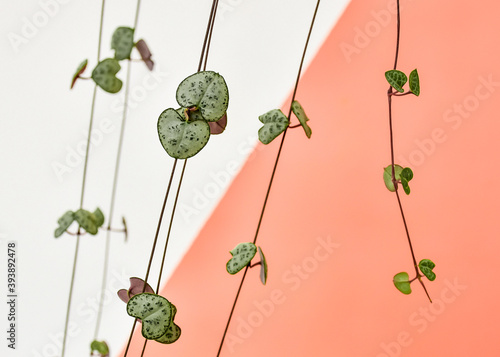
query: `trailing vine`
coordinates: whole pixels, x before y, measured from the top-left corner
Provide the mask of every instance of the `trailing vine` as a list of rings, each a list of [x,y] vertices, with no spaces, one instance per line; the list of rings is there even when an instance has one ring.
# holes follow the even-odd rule
[[[133,28],[127,27],[119,27],[114,31],[111,41],[111,48],[114,52],[114,57],[101,60],[101,48],[105,1],[102,0],[97,62],[90,77],[82,77],[88,65],[88,59],[83,60],[73,75],[70,88],[74,86],[79,79],[91,79],[95,82],[92,100],[88,135],[87,140],[80,203],[79,209],[75,211],[67,211],[58,221],[59,226],[53,235],[57,238],[65,233],[76,236],[76,244],[65,323],[61,357],[65,355],[68,326],[79,248],[80,237],[86,233],[96,235],[100,229],[106,229],[106,238],[101,289],[94,335],[94,339],[90,345],[91,355],[97,354],[103,356],[109,356],[109,347],[105,341],[97,341],[102,317],[104,295],[106,287],[110,249],[110,232],[124,232],[127,240],[127,223],[122,217],[123,229],[112,229],[112,220],[114,209],[125,126],[127,115],[130,77],[131,73],[131,52],[135,46],[147,67],[152,70],[154,65],[149,49],[144,40],[134,41],[134,35],[137,25],[141,1],[138,0]],[[107,227],[103,228],[105,217],[99,208],[92,212],[83,209],[90,144],[90,140],[95,112],[95,104],[98,87],[109,93],[117,93],[122,89],[123,83],[116,75],[121,69],[119,61],[127,60],[127,70],[125,84],[125,95],[120,134],[117,152],[110,203]],[[76,234],[68,230],[74,221],[79,225]]]
[[[184,79],[179,85],[176,92],[176,99],[180,109],[169,108],[163,111],[158,118],[157,129],[160,142],[166,153],[174,159],[172,170],[160,214],[146,273],[144,279],[136,278],[131,278],[131,285],[128,290],[122,289],[118,292],[119,297],[127,304],[127,312],[134,320],[124,355],[127,357],[137,321],[141,323],[141,334],[145,339],[141,354],[143,356],[149,339],[160,343],[169,344],[173,343],[181,337],[181,328],[174,322],[177,309],[175,305],[164,297],[159,295],[162,274],[175,213],[188,159],[194,156],[203,149],[208,142],[211,135],[219,134],[224,131],[227,121],[227,110],[229,102],[229,92],[224,78],[218,73],[206,70],[209,50],[217,10],[218,0],[213,0],[197,72]],[[148,280],[157,246],[159,234],[178,160],[184,161],[172,209],[157,282],[156,291],[149,285]]]
[[[410,280],[408,272],[401,272],[395,275],[393,279],[393,283],[398,290],[404,294],[409,294],[412,292],[410,284],[417,279],[425,291],[430,303],[432,300],[421,277],[426,276],[430,281],[434,281],[436,276],[433,270],[436,264],[428,259],[422,259],[417,265],[417,262],[409,232],[408,225],[406,220],[398,190],[400,184],[407,195],[411,194],[410,193],[409,181],[413,178],[413,171],[409,168],[404,168],[396,164],[394,158],[394,144],[393,127],[392,104],[392,97],[411,95],[420,96],[420,84],[417,69],[414,69],[409,76],[409,90],[405,91],[403,87],[408,81],[407,75],[397,69],[400,39],[400,1],[397,0],[397,35],[394,65],[393,69],[386,72],[385,76],[390,86],[387,92],[388,102],[391,160],[391,164],[385,168],[383,176],[385,184],[388,190],[395,193],[403,222],[411,254],[413,264],[415,271],[415,277]]]
[[[226,264],[226,269],[229,274],[233,275],[244,269],[243,275],[240,282],[225,328],[216,356],[220,356],[227,332],[244,282],[249,268],[260,265],[260,281],[265,285],[267,281],[268,271],[268,263],[260,246],[256,246],[256,244],[275,175],[287,132],[289,128],[293,128],[302,127],[307,137],[311,139],[312,131],[307,123],[309,120],[304,110],[299,102],[295,100],[296,95],[303,65],[310,38],[320,3],[320,0],[318,0],[314,12],[302,55],[292,96],[289,111],[287,116],[279,109],[274,109],[260,116],[259,119],[263,125],[258,132],[259,139],[263,144],[267,145],[283,133],[268,186],[254,237],[253,242],[249,242],[239,243],[234,249],[230,251],[232,257]],[[292,111],[300,123],[290,126]],[[251,262],[256,254],[258,250],[260,260],[252,265]]]

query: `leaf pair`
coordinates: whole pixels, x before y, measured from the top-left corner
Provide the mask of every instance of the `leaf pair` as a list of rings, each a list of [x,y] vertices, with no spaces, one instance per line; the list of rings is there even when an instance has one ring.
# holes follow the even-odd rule
[[[137,48],[143,60],[151,71],[154,64],[151,58],[151,53],[147,45],[143,39],[134,44],[134,29],[127,27],[119,27],[114,31],[111,43],[111,47],[115,52],[114,58],[106,58],[98,63],[92,72],[91,77],[97,85],[107,92],[112,93],[117,93],[122,89],[123,82],[115,75],[120,71],[121,67],[118,61],[130,59],[131,52],[134,46]],[[78,67],[72,79],[71,89],[76,81],[86,69],[88,61],[84,60]]]
[[[398,290],[404,294],[409,294],[412,292],[409,279],[409,275],[405,272],[402,272],[395,275],[393,279],[393,283]],[[424,259],[419,262],[419,268],[423,275],[427,277],[430,281],[434,281],[436,279],[436,275],[433,271],[434,267],[435,267],[435,263],[428,259]]]
[[[104,216],[101,210],[98,207],[93,213],[83,209],[80,209],[75,212],[71,211],[67,211],[64,215],[60,217],[58,221],[59,227],[55,231],[55,238],[59,237],[69,228],[71,224],[75,221],[87,232],[93,235],[97,234],[99,228],[103,225],[104,221]]]
[[[391,70],[386,72],[385,71],[385,76],[389,84],[398,92],[403,93],[404,91],[403,87],[408,80],[406,74],[398,70]],[[417,96],[419,96],[420,92],[419,76],[416,68],[410,73],[409,80],[409,85],[410,91]]]
[[[394,167],[394,173],[396,181],[401,183],[406,194],[409,195],[410,193],[409,181],[413,178],[413,171],[409,168],[403,168],[399,165],[395,164]],[[388,165],[384,170],[383,178],[386,186],[389,191],[394,192],[395,188],[392,179],[392,165]]]
[[[232,258],[227,262],[226,267],[227,272],[233,275],[237,273],[250,263],[256,254],[257,250],[259,251],[260,259],[259,265],[261,265],[260,276],[261,282],[265,285],[267,281],[268,266],[264,255],[260,247],[258,247],[254,244],[249,242],[247,243],[241,243],[237,245],[234,249],[230,251]]]
[[[211,131],[210,123],[218,123],[225,126],[224,120],[227,122],[226,111],[228,107],[229,97],[228,89],[224,78],[218,73],[211,71],[202,71],[185,78],[179,85],[176,94],[176,99],[181,108],[176,110],[172,108],[167,109],[160,114],[157,126],[160,141],[164,149],[171,157],[179,159],[186,159],[195,155],[206,145],[210,137]]]
[[[141,320],[142,324],[142,334],[146,339],[155,340],[160,343],[169,344],[174,342],[181,336],[181,328],[173,322],[177,311],[176,307],[165,298],[159,295],[150,293],[140,293],[132,297],[127,304],[127,313],[131,316]]]
[[[289,120],[281,110],[277,109],[274,109],[258,117],[259,119],[264,125],[258,131],[259,140],[264,144],[268,144],[286,130],[289,125]],[[294,100],[292,104],[292,110],[299,121],[305,132],[307,137],[311,138],[312,131],[307,122],[309,119],[305,113],[304,109],[298,101]]]

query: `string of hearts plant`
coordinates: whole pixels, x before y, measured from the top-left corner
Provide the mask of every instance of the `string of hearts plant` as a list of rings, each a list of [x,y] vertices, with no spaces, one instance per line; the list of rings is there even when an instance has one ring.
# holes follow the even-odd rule
[[[138,0],[133,28],[125,27],[119,27],[114,31],[111,42],[111,47],[115,52],[113,58],[107,58],[101,61],[100,57],[105,1],[103,0],[101,7],[101,14],[97,62],[90,78],[81,77],[87,67],[88,60],[84,60],[78,67],[72,79],[71,86],[72,89],[78,79],[91,79],[95,82],[91,108],[91,112],[86,147],[80,204],[79,210],[73,211],[67,211],[58,221],[59,226],[55,232],[56,239],[65,233],[76,236],[76,244],[66,316],[64,335],[61,354],[64,357],[65,353],[68,325],[79,250],[80,237],[86,233],[96,235],[103,227],[105,219],[102,211],[98,208],[93,212],[83,209],[90,144],[90,134],[92,130],[97,92],[97,86],[109,93],[118,93],[124,84],[116,75],[121,68],[119,61],[127,60],[127,70],[125,84],[125,94],[120,133],[115,166],[108,218],[108,223],[106,229],[106,243],[105,247],[101,289],[94,335],[94,340],[90,343],[91,355],[95,353],[102,356],[109,356],[109,348],[106,342],[97,340],[102,316],[104,295],[106,287],[110,249],[110,232],[125,232],[125,241],[127,237],[127,229],[126,220],[122,218],[124,229],[112,229],[112,221],[116,196],[116,192],[128,105],[128,95],[131,71],[130,61],[132,49],[136,47],[142,59],[151,71],[154,65],[151,59],[151,54],[144,40],[140,40],[134,43],[134,33],[137,26],[140,4],[140,0]],[[77,232],[73,233],[68,230],[75,220],[79,226]]]
[[[428,259],[422,259],[418,264],[414,252],[398,189],[400,184],[407,195],[411,194],[410,193],[409,181],[413,178],[413,171],[409,168],[404,168],[399,165],[395,164],[394,157],[393,123],[392,116],[392,98],[401,96],[412,95],[419,96],[420,90],[419,76],[416,68],[409,74],[409,90],[405,92],[403,86],[408,82],[408,78],[406,74],[396,69],[397,67],[400,38],[400,2],[397,0],[397,36],[394,68],[386,72],[385,76],[390,86],[387,93],[389,110],[390,145],[391,151],[391,165],[387,166],[384,170],[383,176],[385,184],[388,190],[395,193],[402,218],[415,270],[415,277],[410,280],[408,272],[401,272],[395,275],[393,279],[393,283],[398,290],[404,294],[409,294],[412,292],[410,283],[418,279],[431,303],[432,301],[422,280],[423,275],[431,281],[435,281],[436,276],[433,270],[436,264]]]
[[[233,303],[219,347],[217,356],[220,356],[226,335],[244,282],[249,268],[260,266],[260,281],[265,285],[267,281],[268,271],[268,264],[261,247],[256,245],[257,240],[270,193],[288,128],[295,128],[302,127],[307,137],[311,139],[312,131],[307,123],[309,119],[300,103],[295,99],[303,65],[310,38],[320,3],[320,0],[318,0],[314,12],[304,48],[298,71],[290,106],[287,117],[280,109],[273,109],[259,116],[259,120],[264,124],[259,130],[258,135],[259,139],[263,144],[267,145],[283,133],[268,186],[253,241],[240,243],[229,253],[233,256],[226,264],[226,269],[229,274],[234,275],[244,269],[243,275]],[[292,111],[300,123],[291,126],[291,117]],[[253,264],[251,262],[256,255],[258,250],[260,260]]]
[[[179,85],[176,92],[176,98],[179,108],[168,108],[161,113],[158,120],[157,127],[160,143],[169,156],[174,157],[174,161],[160,215],[144,280],[134,277],[130,278],[131,285],[129,289],[121,289],[118,293],[119,297],[127,304],[126,311],[134,320],[125,352],[124,357],[128,354],[137,321],[141,323],[141,334],[145,338],[141,354],[144,355],[148,340],[153,340],[160,343],[169,344],[173,343],[181,337],[181,328],[174,322],[177,309],[175,305],[167,299],[159,294],[160,284],[173,222],[187,162],[188,159],[194,156],[206,146],[211,134],[219,134],[224,131],[227,121],[227,111],[229,100],[229,92],[224,78],[218,73],[206,70],[209,50],[217,10],[218,0],[213,0],[197,72],[184,79]],[[148,284],[148,280],[158,241],[158,237],[178,160],[184,161],[172,209],[155,290]]]

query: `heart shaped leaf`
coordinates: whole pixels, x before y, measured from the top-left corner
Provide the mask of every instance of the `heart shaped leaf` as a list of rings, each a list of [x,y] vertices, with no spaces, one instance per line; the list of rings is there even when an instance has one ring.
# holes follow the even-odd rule
[[[226,266],[226,270],[231,274],[236,274],[247,265],[248,265],[255,255],[257,251],[257,247],[252,243],[240,243],[232,250],[230,252],[233,257],[227,262]]]
[[[260,256],[261,262],[260,278],[262,283],[265,285],[267,281],[268,269],[268,267],[266,259],[263,252],[260,247],[258,247],[258,251]]]
[[[401,183],[406,194],[409,195],[411,190],[408,183],[413,177],[413,173],[411,169],[409,168],[405,168],[401,171],[400,176]]]
[[[404,272],[403,272],[396,274],[393,279],[393,282],[395,286],[398,290],[404,294],[409,294],[412,292],[411,289],[408,273]]]
[[[58,221],[59,226],[55,231],[54,235],[56,239],[57,238],[60,237],[69,227],[72,224],[75,219],[75,215],[73,211],[67,211],[64,215],[59,218]]]
[[[414,93],[417,96],[419,96],[420,92],[419,76],[416,68],[410,74],[409,79],[409,83],[410,91]]]
[[[419,262],[419,268],[422,273],[431,281],[433,281],[436,279],[436,275],[433,271],[434,267],[435,267],[435,263],[428,259],[424,259]]]
[[[118,27],[114,32],[112,38],[111,48],[115,50],[115,59],[118,60],[130,59],[130,55],[133,47],[134,47],[133,36],[134,38],[134,29],[127,27]]]
[[[210,133],[214,135],[217,135],[223,133],[227,125],[227,113],[226,113],[217,121],[208,123],[210,127]]]
[[[148,339],[157,339],[164,335],[172,322],[172,310],[170,302],[165,298],[159,295],[147,293],[141,293],[132,297],[127,304],[127,313],[131,316],[140,319],[142,322],[142,335]]]
[[[292,110],[302,126],[305,132],[307,137],[310,138],[312,133],[312,129],[308,126],[307,121],[309,121],[309,119],[305,113],[304,109],[303,108],[299,102],[295,100],[292,104]]]
[[[170,108],[162,112],[158,120],[157,128],[160,141],[165,150],[171,157],[179,159],[186,159],[195,155],[207,144],[210,136],[210,128],[207,122],[202,120],[187,121],[177,113],[175,109]]]
[[[94,214],[90,212],[83,209],[80,209],[75,212],[75,219],[78,223],[83,229],[90,234],[95,235],[98,231],[97,220]]]
[[[102,226],[104,222],[105,219],[103,214],[101,210],[98,208],[96,208],[96,209],[93,213],[96,219],[96,225],[98,228]]]
[[[183,107],[187,108],[194,107],[199,108],[204,119],[208,121],[218,121],[225,113],[228,106],[229,97],[227,85],[223,77],[218,73],[211,71],[202,71],[194,74],[184,79],[179,85],[177,89],[176,96],[177,102]]]
[[[142,59],[150,71],[152,71],[154,67],[154,63],[151,58],[152,55],[145,41],[141,39],[135,45]]]
[[[107,344],[105,341],[101,341],[93,340],[90,346],[92,355],[95,350],[101,357],[105,357],[109,356],[109,349]]]
[[[172,312],[172,322],[170,326],[168,327],[167,331],[164,335],[157,339],[155,340],[158,342],[165,344],[170,344],[178,340],[181,334],[181,330],[179,326],[174,323],[175,316],[177,311],[175,305],[171,304]]]
[[[85,60],[81,62],[73,76],[71,84],[70,89],[72,89],[77,80],[80,76],[85,70],[87,66],[88,62],[88,61],[86,58]]]
[[[402,72],[398,70],[391,70],[386,72],[385,71],[385,76],[389,84],[395,89],[399,92],[403,93],[404,91],[402,87],[407,81],[407,76]]]
[[[122,81],[115,76],[121,68],[117,60],[112,58],[108,58],[98,63],[98,64],[94,69],[91,76],[95,83],[99,86],[104,90],[110,93],[115,93],[119,92],[122,86]]]
[[[259,129],[258,133],[259,139],[262,143],[267,145],[283,132],[285,131],[289,124],[288,118],[284,115],[282,111],[278,109],[274,109],[270,111],[260,116],[259,115],[259,120],[265,125]]]
[[[181,330],[179,326],[172,322],[170,326],[168,327],[167,331],[164,335],[157,339],[155,340],[158,342],[165,344],[169,344],[173,343],[179,339],[181,334]]]
[[[392,165],[390,165],[385,168],[384,169],[383,179],[386,186],[389,191],[394,192],[395,190],[394,183],[393,185],[392,178]],[[395,166],[394,164],[394,170],[396,182],[400,180],[400,175],[403,170],[401,166],[396,164]]]

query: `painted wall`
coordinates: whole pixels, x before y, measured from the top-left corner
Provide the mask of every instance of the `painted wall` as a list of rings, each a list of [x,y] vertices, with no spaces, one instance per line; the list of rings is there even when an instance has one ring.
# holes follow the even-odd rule
[[[250,270],[228,334],[222,356],[278,355],[283,356],[499,356],[500,348],[496,342],[499,292],[494,283],[497,270],[499,194],[496,175],[500,72],[498,3],[488,0],[481,2],[403,0],[399,69],[408,72],[418,67],[422,90],[420,97],[408,96],[394,99],[395,161],[413,168],[412,193],[402,199],[418,260],[427,257],[436,262],[437,281],[426,284],[434,301],[431,305],[418,285],[409,297],[394,289],[391,276],[400,271],[412,271],[411,258],[395,197],[383,186],[382,171],[390,162],[385,72],[394,65],[395,19],[389,0],[352,1],[343,13],[332,1],[323,3],[313,37],[309,65],[300,84],[297,96],[310,118],[314,136],[309,141],[300,129],[289,131],[258,241],[269,262],[269,282],[264,288],[258,280],[258,270]],[[240,278],[224,271],[229,252],[240,241],[252,241],[278,143],[254,146],[259,114],[278,106],[286,109],[314,2],[292,6],[242,2],[217,24],[210,62],[235,86],[229,118],[238,124],[210,143],[199,158],[192,159],[181,203],[201,212],[192,216],[179,214],[163,294],[178,307],[176,321],[183,329],[182,339],[170,346],[148,343],[147,356],[215,356]],[[2,72],[10,85],[1,89],[5,102],[1,123],[2,166],[9,170],[1,176],[1,210],[10,219],[2,221],[2,245],[11,240],[19,240],[21,292],[19,345],[24,356],[44,356],[49,345],[56,345],[62,327],[73,244],[69,236],[56,241],[51,236],[57,216],[78,203],[81,165],[59,183],[50,163],[65,160],[65,149],[82,140],[88,114],[90,84],[81,82],[71,94],[66,90],[69,75],[60,79],[60,87],[49,97],[42,83],[53,80],[54,73],[71,73],[82,58],[94,56],[99,4],[68,2],[42,31],[14,54],[5,34],[19,30],[24,17],[38,12],[38,2],[27,5],[8,5],[20,11],[3,22],[6,59]],[[132,111],[119,202],[131,225],[131,241],[126,245],[117,238],[110,276],[114,287],[122,287],[128,276],[142,275],[171,163],[158,144],[154,129],[157,115],[170,103],[178,81],[195,70],[197,57],[181,51],[180,57],[171,57],[166,41],[183,48],[186,40],[169,36],[184,18],[172,17],[164,34],[159,33],[157,24],[170,13],[165,8],[159,11],[156,4],[145,2],[139,31],[158,51],[158,85]],[[97,295],[97,280],[80,278],[76,294],[74,320],[81,332],[69,339],[73,356],[84,356],[91,336],[93,301]],[[93,149],[88,205],[102,204],[101,194],[110,188],[110,163],[117,138],[116,130]],[[103,333],[109,333],[114,355],[119,355],[132,322],[118,301],[107,305]],[[92,238],[84,244],[80,274],[95,273],[102,242]],[[132,22],[134,2],[109,2],[110,19],[103,37],[108,39],[126,12]],[[236,160],[239,170],[204,207],[199,198],[210,185],[226,179],[227,165]],[[108,117],[116,124],[120,116],[109,103],[114,98],[102,95],[98,124]],[[197,50],[202,36],[194,28],[187,34]],[[136,67],[136,87],[148,73]],[[143,343],[137,333],[132,346],[134,353]],[[258,106],[249,110],[245,100],[253,97]],[[176,70],[179,63],[185,64],[185,72]],[[183,2],[172,2],[181,11]],[[60,44],[73,49],[64,53]],[[41,84],[26,87],[31,80]]]

